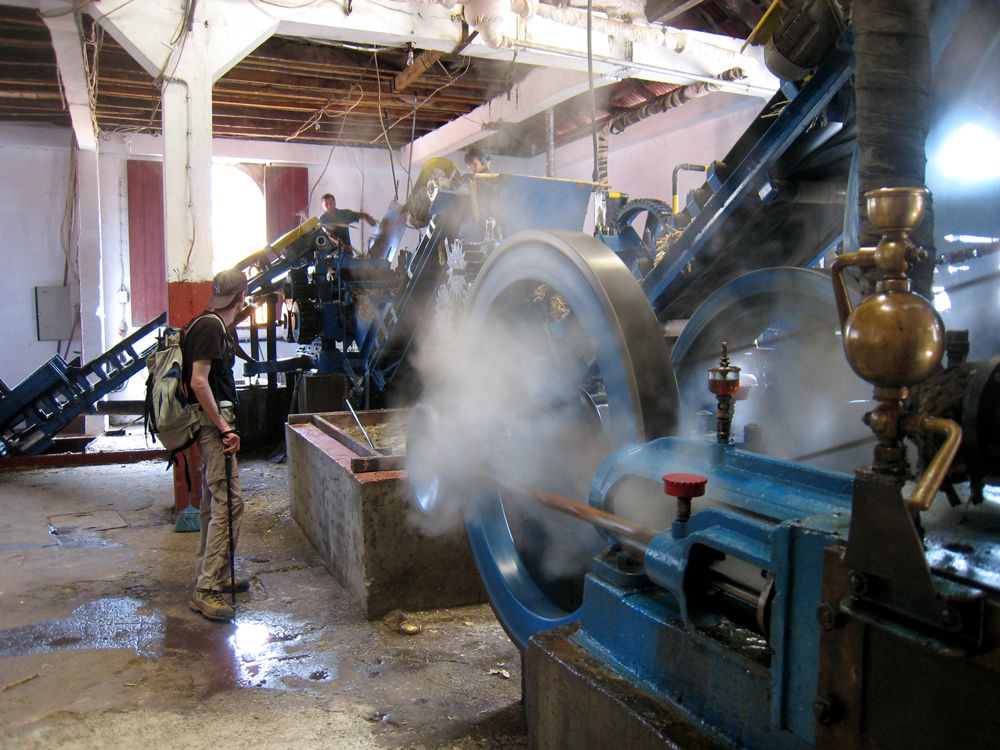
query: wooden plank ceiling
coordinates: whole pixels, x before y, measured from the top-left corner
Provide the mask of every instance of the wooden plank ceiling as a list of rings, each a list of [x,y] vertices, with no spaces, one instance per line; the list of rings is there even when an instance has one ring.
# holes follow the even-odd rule
[[[506,92],[530,70],[530,66],[412,50],[413,67],[406,74],[412,51],[405,48],[372,48],[272,36],[218,81],[213,90],[213,129],[216,136],[242,139],[369,146],[390,144],[397,148],[465,114],[492,98]],[[0,5],[0,120],[70,125],[49,34],[37,11]],[[81,20],[87,55],[96,85],[96,120],[101,133],[158,133],[160,129],[159,86],[114,40],[84,15]],[[646,13],[653,21],[665,17],[671,25],[745,36],[764,12],[766,0],[649,0]],[[599,123],[670,90],[672,86],[629,79],[604,89],[597,113]],[[544,151],[544,120],[535,118],[483,144],[493,152],[526,155]],[[556,111],[557,143],[567,142],[590,133],[590,101],[584,95],[561,104]]]

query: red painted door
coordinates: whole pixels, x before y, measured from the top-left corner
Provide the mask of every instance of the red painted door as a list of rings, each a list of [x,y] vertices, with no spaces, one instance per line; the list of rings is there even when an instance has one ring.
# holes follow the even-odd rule
[[[167,293],[163,197],[163,172],[161,162],[129,160],[127,164],[128,221],[132,322],[134,327],[139,327],[167,310]]]
[[[264,187],[266,212],[266,230],[269,243],[302,223],[298,212],[304,212],[309,216],[308,195],[308,170],[304,167],[268,166],[265,171]]]

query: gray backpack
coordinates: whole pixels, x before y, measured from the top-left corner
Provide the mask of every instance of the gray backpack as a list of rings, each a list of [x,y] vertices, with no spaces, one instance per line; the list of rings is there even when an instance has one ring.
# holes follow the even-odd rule
[[[146,431],[157,439],[170,454],[170,464],[176,460],[176,454],[191,446],[196,440],[200,427],[199,418],[195,408],[197,401],[192,394],[188,394],[183,379],[184,366],[183,355],[183,344],[187,330],[199,319],[210,316],[218,320],[225,331],[225,324],[220,317],[211,312],[194,319],[182,329],[166,329],[159,339],[157,349],[147,360],[147,377],[144,415]]]

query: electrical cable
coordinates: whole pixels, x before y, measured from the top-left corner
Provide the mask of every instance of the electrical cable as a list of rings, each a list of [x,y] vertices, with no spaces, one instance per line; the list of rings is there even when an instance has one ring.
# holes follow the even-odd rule
[[[593,173],[592,178],[594,182],[598,182],[599,171],[598,156],[598,139],[596,117],[596,103],[593,82],[593,61],[592,38],[592,8],[593,0],[588,0],[587,5],[587,57],[588,85],[591,113],[591,122],[593,157]]]
[[[172,81],[180,63],[193,20],[194,0],[184,0],[184,6],[180,22],[173,38],[175,41],[158,75],[153,79],[152,87],[162,87],[163,81]],[[154,126],[154,120],[158,112],[163,93],[155,99],[147,126],[151,131]],[[173,69],[168,77],[166,71],[172,59],[176,59]]]
[[[275,0],[255,0],[253,1],[259,4],[263,4],[286,9],[298,9],[307,7],[316,4],[320,0],[305,0],[299,3],[286,3],[278,2]]]
[[[471,67],[471,60],[467,59],[467,63],[464,71],[453,78],[449,81],[436,89],[423,99],[420,104],[416,106],[414,111],[418,110],[431,101],[434,96],[442,90],[455,84],[468,73]],[[412,114],[408,114],[400,117],[388,127],[390,130]],[[378,137],[372,141],[367,145],[372,145],[378,141]]]
[[[376,74],[376,81],[378,96],[378,110],[379,118],[389,157],[394,193],[394,198],[398,203],[398,181],[396,180],[394,159],[392,145],[386,129],[382,104],[380,71],[378,63],[378,54],[376,50],[374,53],[374,62]]]
[[[339,132],[333,141],[326,162],[322,171],[310,189],[308,200],[308,204],[312,205],[314,191],[325,175],[328,168],[338,141],[343,132],[347,119],[347,115],[363,101],[364,95],[364,89],[358,84],[352,84],[350,91],[359,88],[361,93],[357,101],[343,113],[333,116],[342,118]]]
[[[412,172],[413,150],[413,144],[415,140],[416,115],[417,109],[417,97],[414,93],[413,100],[413,107],[411,125],[411,133],[408,163],[406,170],[407,174],[407,188],[406,193],[408,198],[410,193],[412,185]]]
[[[63,218],[60,229],[60,239],[65,258],[64,265],[64,273],[62,286],[68,286],[71,273],[76,284],[80,285],[77,266],[77,259],[73,257],[72,248],[72,242],[73,230],[76,224],[76,212],[78,188],[78,148],[75,136],[71,135],[70,152],[70,160],[67,178],[67,190]],[[72,338],[75,333],[78,314],[74,318],[74,324],[66,348],[66,356],[68,356]],[[58,340],[56,348],[57,354],[61,354],[62,340]]]
[[[84,53],[83,58],[92,128],[96,138],[101,133],[97,117],[98,105],[99,59],[104,39],[104,28],[99,24],[94,22],[91,29],[91,37],[83,36]]]

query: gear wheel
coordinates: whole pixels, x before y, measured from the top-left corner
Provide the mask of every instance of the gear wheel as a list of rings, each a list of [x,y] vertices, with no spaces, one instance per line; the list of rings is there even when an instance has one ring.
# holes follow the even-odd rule
[[[632,270],[640,278],[650,271],[655,262],[657,251],[662,239],[668,236],[673,231],[675,223],[673,214],[668,204],[656,199],[641,198],[628,201],[620,212],[616,224],[618,234],[636,248],[637,256],[636,268]]]

